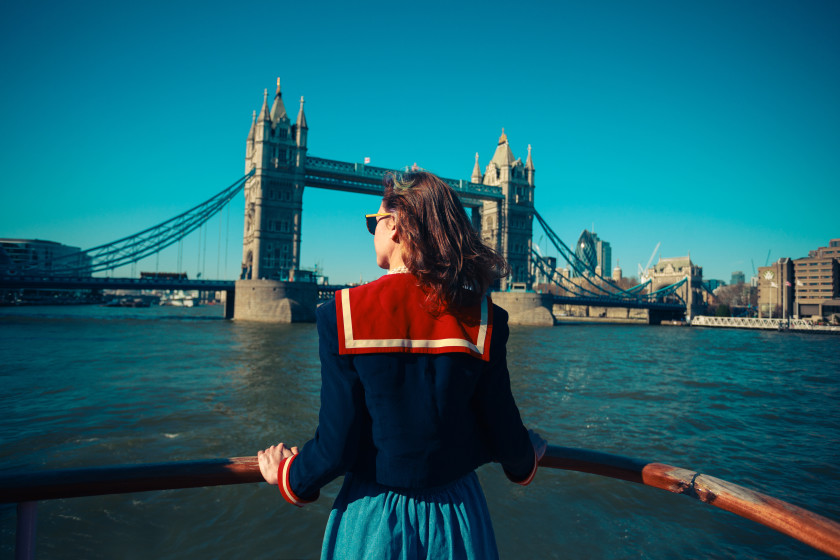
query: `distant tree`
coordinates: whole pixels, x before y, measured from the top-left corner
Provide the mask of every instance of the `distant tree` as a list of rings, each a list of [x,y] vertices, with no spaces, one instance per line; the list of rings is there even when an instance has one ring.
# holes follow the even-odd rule
[[[622,277],[618,282],[618,287],[623,290],[627,290],[638,285],[639,283],[637,277]]]
[[[720,304],[725,304],[731,307],[745,307],[749,305],[756,305],[757,301],[757,288],[741,283],[732,285],[722,286],[715,290],[715,294]]]
[[[731,317],[731,310],[728,304],[720,304],[717,308],[715,314],[718,317]]]

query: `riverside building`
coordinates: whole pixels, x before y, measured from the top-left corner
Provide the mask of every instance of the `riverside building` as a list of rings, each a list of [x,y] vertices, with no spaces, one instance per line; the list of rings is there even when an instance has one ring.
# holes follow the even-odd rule
[[[785,318],[793,315],[794,289],[794,272],[793,261],[789,258],[780,258],[777,262],[765,267],[758,267],[758,307],[759,317],[776,318]]]
[[[800,317],[809,317],[813,316],[824,317],[835,314],[840,314],[840,239],[831,239],[828,247],[821,247],[810,252],[808,257],[797,259],[793,262],[795,278],[795,289],[794,314]]]
[[[822,318],[840,314],[840,239],[832,239],[827,247],[823,247],[810,251],[808,257],[796,259],[782,258],[768,267],[759,267],[757,276],[759,293],[758,298],[759,316],[776,318],[797,317],[803,318],[814,317]]]
[[[574,269],[572,273],[573,277],[579,277],[588,274],[596,274],[602,276],[612,270],[611,263],[611,247],[609,243],[600,239],[596,233],[584,229],[579,238],[575,248],[575,253],[577,257],[584,265],[584,270],[578,271]]]
[[[80,276],[89,276],[88,270],[91,265],[91,259],[77,247],[64,245],[58,242],[34,239],[19,239],[1,238],[0,243],[0,272],[11,274],[26,274],[35,271],[39,273],[62,273],[65,269],[73,271],[73,275]]]

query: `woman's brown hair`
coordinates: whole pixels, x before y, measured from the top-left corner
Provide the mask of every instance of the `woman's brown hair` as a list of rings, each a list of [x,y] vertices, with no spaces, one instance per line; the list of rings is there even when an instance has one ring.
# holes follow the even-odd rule
[[[435,175],[424,171],[418,171],[399,175],[388,174],[385,178],[383,204],[386,209],[397,214],[397,229],[403,249],[403,261],[410,272],[417,277],[422,287],[426,290],[433,309],[441,310],[477,304],[494,281],[509,274],[509,267],[503,256],[483,243],[470,221],[455,191]]]

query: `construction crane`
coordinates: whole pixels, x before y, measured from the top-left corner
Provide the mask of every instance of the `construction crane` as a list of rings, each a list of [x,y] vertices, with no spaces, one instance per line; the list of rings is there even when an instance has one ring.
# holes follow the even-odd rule
[[[650,267],[655,256],[662,242],[658,242],[653,251],[645,267],[643,269],[640,263],[638,265],[638,271],[639,279],[640,283],[644,283],[648,279],[647,272]]]

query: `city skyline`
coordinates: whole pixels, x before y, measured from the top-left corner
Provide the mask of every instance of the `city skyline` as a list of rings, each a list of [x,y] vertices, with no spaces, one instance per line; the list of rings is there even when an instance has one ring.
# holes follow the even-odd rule
[[[117,6],[92,4],[77,6],[47,3],[3,7],[2,118],[0,237],[47,239],[85,249],[138,232],[204,201],[241,177],[250,116],[279,75],[288,111],[295,112],[301,95],[306,97],[310,155],[397,169],[414,163],[448,178],[469,179],[476,151],[483,171],[504,128],[515,156],[524,160],[530,143],[536,170],[535,207],[569,246],[585,228],[611,244],[614,261],[631,277],[659,242],[662,257],[691,256],[707,278],[727,280],[738,269],[746,274],[781,257],[799,258],[839,236],[840,170],[840,73],[835,62],[840,40],[833,31],[840,20],[840,7],[827,1],[794,6],[781,2],[716,3],[687,7],[655,2],[631,6],[607,1],[585,6],[535,6],[496,19],[487,4],[411,13],[387,4],[319,10],[302,6],[283,7],[283,26],[263,23],[271,4],[235,10],[222,4]],[[301,265],[310,269],[318,262],[332,282],[371,280],[380,275],[361,215],[377,210],[377,197],[308,188],[304,196]],[[237,197],[223,216],[211,220],[203,239],[208,253],[199,264],[196,233],[185,242],[181,268],[192,275],[236,277],[242,257],[243,195]],[[175,270],[177,247],[138,265],[137,270]],[[533,238],[547,255],[555,255],[536,224]]]

